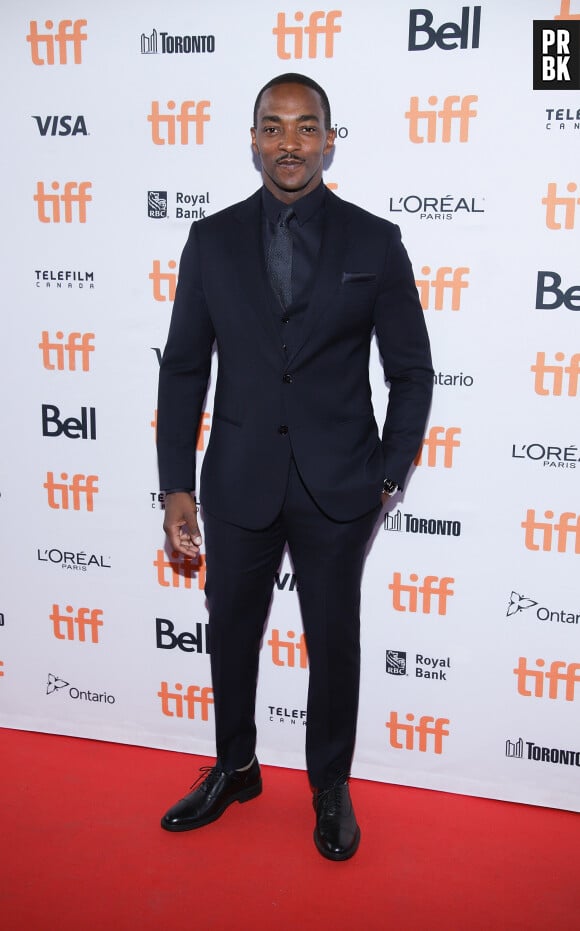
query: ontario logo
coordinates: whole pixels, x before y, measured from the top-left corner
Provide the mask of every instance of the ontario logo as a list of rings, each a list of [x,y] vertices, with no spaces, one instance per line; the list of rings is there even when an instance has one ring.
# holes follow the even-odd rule
[[[580,613],[567,611],[563,609],[556,610],[540,605],[538,601],[513,591],[512,590],[510,597],[506,615],[508,618],[522,613],[531,609],[536,609],[532,613],[537,619],[543,622],[547,622],[559,624],[578,625],[580,621]]]
[[[80,689],[75,686],[71,686],[69,682],[52,673],[48,673],[46,694],[51,695],[57,693],[62,693],[67,695],[71,700],[80,701],[98,702],[104,704],[114,704],[116,700],[114,696],[105,692],[97,692],[86,689]]]

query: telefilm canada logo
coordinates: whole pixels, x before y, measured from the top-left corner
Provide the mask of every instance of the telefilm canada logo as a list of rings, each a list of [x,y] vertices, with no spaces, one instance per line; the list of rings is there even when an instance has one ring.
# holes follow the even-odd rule
[[[50,289],[58,291],[64,291],[93,290],[95,287],[95,276],[93,271],[74,269],[62,269],[40,268],[34,270],[34,284],[36,288],[43,289]]]
[[[553,20],[534,20],[533,25],[533,90],[580,90],[580,18],[566,20],[560,18]]]
[[[574,626],[578,626],[580,619],[580,613],[560,608],[548,607],[542,604],[538,601],[513,590],[510,595],[506,615],[509,619],[533,608],[531,615],[541,622],[553,624],[565,624]]]
[[[305,726],[307,722],[307,715],[305,709],[288,707],[283,705],[274,705],[266,705],[268,712],[268,720],[272,723],[284,726],[295,726],[300,725]]]
[[[202,35],[198,34],[176,35],[163,31],[154,28],[150,33],[142,33],[140,39],[140,46],[141,54],[146,55],[169,54],[187,54],[185,55],[211,53],[215,52],[215,35],[211,34]]]
[[[93,702],[110,705],[114,704],[116,700],[114,696],[106,692],[98,692],[83,688],[80,689],[57,675],[49,672],[47,680],[46,693],[48,696],[56,694],[66,695],[71,700],[85,702]]]
[[[543,746],[519,737],[515,740],[506,739],[505,748],[505,757],[510,758],[559,765],[580,767],[580,750]]]
[[[461,521],[436,518],[418,517],[412,514],[398,511],[384,513],[383,527],[385,531],[444,536],[460,537],[461,533]]]
[[[399,214],[403,213],[421,220],[436,221],[464,220],[468,218],[477,220],[478,216],[485,213],[485,197],[481,195],[461,194],[433,194],[405,193],[400,195],[396,194],[388,197],[388,209],[391,214]]]
[[[447,676],[451,666],[450,657],[434,657],[420,653],[415,653],[414,658],[415,666],[411,669],[410,660],[406,651],[387,649],[385,655],[385,670],[388,675],[398,677],[411,675],[415,678],[443,681],[447,681]]]

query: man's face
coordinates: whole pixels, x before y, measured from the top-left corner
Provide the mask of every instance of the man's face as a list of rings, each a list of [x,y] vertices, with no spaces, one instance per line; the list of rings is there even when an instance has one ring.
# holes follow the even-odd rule
[[[261,158],[263,182],[273,195],[288,205],[315,189],[322,179],[323,157],[332,150],[335,139],[335,130],[325,130],[323,109],[318,93],[311,88],[298,84],[283,84],[268,89],[262,96],[257,115],[257,126],[251,129],[253,151]]]

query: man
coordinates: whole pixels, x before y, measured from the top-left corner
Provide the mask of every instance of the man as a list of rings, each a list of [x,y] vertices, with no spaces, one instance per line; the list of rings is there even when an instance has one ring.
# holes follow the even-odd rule
[[[355,740],[360,664],[359,629],[360,585],[365,551],[383,501],[402,486],[423,435],[433,384],[428,338],[412,271],[397,227],[335,197],[322,183],[323,161],[335,144],[327,95],[317,83],[299,74],[284,74],[270,81],[257,95],[251,144],[261,163],[263,187],[250,198],[193,225],[182,256],[170,330],[161,365],[158,410],[158,446],[161,487],[167,491],[164,527],[172,548],[186,556],[197,557],[202,542],[194,501],[196,433],[208,384],[212,347],[217,345],[218,369],[212,428],[201,474],[201,504],[204,518],[211,657],[218,760],[202,783],[166,813],[161,826],[172,831],[195,829],[216,820],[233,801],[245,802],[261,793],[254,715],[259,646],[284,544],[288,545],[295,569],[310,665],[305,756],[316,814],[315,843],[322,856],[345,861],[357,851],[360,835],[349,793],[348,779]],[[381,440],[373,414],[369,377],[369,346],[375,332],[391,392]]]

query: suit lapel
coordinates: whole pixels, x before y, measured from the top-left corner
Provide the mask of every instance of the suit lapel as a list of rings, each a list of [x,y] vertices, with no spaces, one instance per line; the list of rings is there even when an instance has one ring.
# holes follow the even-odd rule
[[[235,215],[238,222],[230,228],[232,236],[230,248],[235,256],[243,294],[247,296],[247,301],[258,320],[283,356],[278,321],[272,305],[275,299],[267,278],[263,250],[261,219],[261,191],[257,192],[238,206]]]
[[[337,290],[340,286],[344,254],[346,249],[348,234],[342,213],[340,200],[327,189],[326,196],[324,222],[321,249],[317,267],[314,273],[312,292],[304,318],[300,342],[292,356],[288,361],[290,363],[299,353],[315,329],[319,326],[335,301]]]

